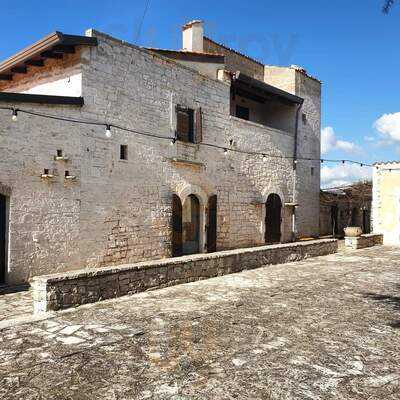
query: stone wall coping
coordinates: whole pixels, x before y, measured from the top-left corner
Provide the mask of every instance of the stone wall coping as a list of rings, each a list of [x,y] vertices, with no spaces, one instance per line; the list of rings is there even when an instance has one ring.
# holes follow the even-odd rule
[[[347,236],[345,238],[351,239],[370,238],[374,237],[378,237],[382,236],[383,238],[383,234],[375,233],[371,233],[369,234],[363,234],[359,236],[355,237],[351,237]]]
[[[337,242],[337,239],[319,239],[300,242],[296,242],[281,244],[261,246],[241,249],[228,250],[212,253],[191,255],[179,257],[162,259],[147,261],[131,264],[124,264],[113,266],[94,268],[89,268],[68,272],[37,276],[32,278],[31,282],[42,284],[73,280],[81,278],[95,277],[136,270],[144,270],[156,267],[172,265],[205,260],[216,259],[243,254],[262,252],[266,250],[276,250],[290,248],[307,247],[311,245]]]

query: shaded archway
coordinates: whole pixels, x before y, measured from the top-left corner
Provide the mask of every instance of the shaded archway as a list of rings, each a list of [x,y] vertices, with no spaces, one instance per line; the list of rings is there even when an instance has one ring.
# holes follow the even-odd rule
[[[281,223],[282,219],[281,217],[282,207],[282,203],[281,198],[276,194],[274,193],[269,195],[266,202],[265,229],[265,243],[279,243],[281,240]]]
[[[195,254],[200,252],[200,202],[196,195],[190,194],[185,200],[182,207],[182,254],[186,255],[191,254]]]

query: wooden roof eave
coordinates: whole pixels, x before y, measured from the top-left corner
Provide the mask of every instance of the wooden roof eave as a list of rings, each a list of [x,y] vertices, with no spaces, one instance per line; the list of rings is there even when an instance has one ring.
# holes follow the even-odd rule
[[[97,38],[85,36],[69,35],[57,31],[48,35],[42,39],[17,53],[11,57],[0,63],[0,75],[5,76],[9,76],[13,74],[12,69],[14,68],[23,66],[25,62],[31,61],[36,58],[41,57],[44,52],[50,51],[57,46],[98,46]]]

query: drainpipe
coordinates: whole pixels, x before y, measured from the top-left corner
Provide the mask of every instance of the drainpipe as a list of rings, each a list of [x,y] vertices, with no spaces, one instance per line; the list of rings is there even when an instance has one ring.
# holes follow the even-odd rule
[[[297,158],[298,152],[297,148],[298,138],[298,133],[299,119],[300,111],[303,104],[303,100],[297,107],[296,114],[295,127],[294,142],[293,165],[293,204],[297,204],[296,194],[297,174]],[[297,234],[296,211],[296,205],[293,206],[292,221],[292,241],[295,242],[296,240]]]

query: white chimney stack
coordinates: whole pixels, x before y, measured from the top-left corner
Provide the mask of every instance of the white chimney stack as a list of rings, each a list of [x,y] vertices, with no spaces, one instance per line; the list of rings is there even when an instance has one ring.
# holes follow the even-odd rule
[[[186,24],[182,27],[183,35],[183,50],[187,51],[196,52],[203,52],[203,38],[204,32],[203,25],[203,21],[199,20],[195,20]]]

